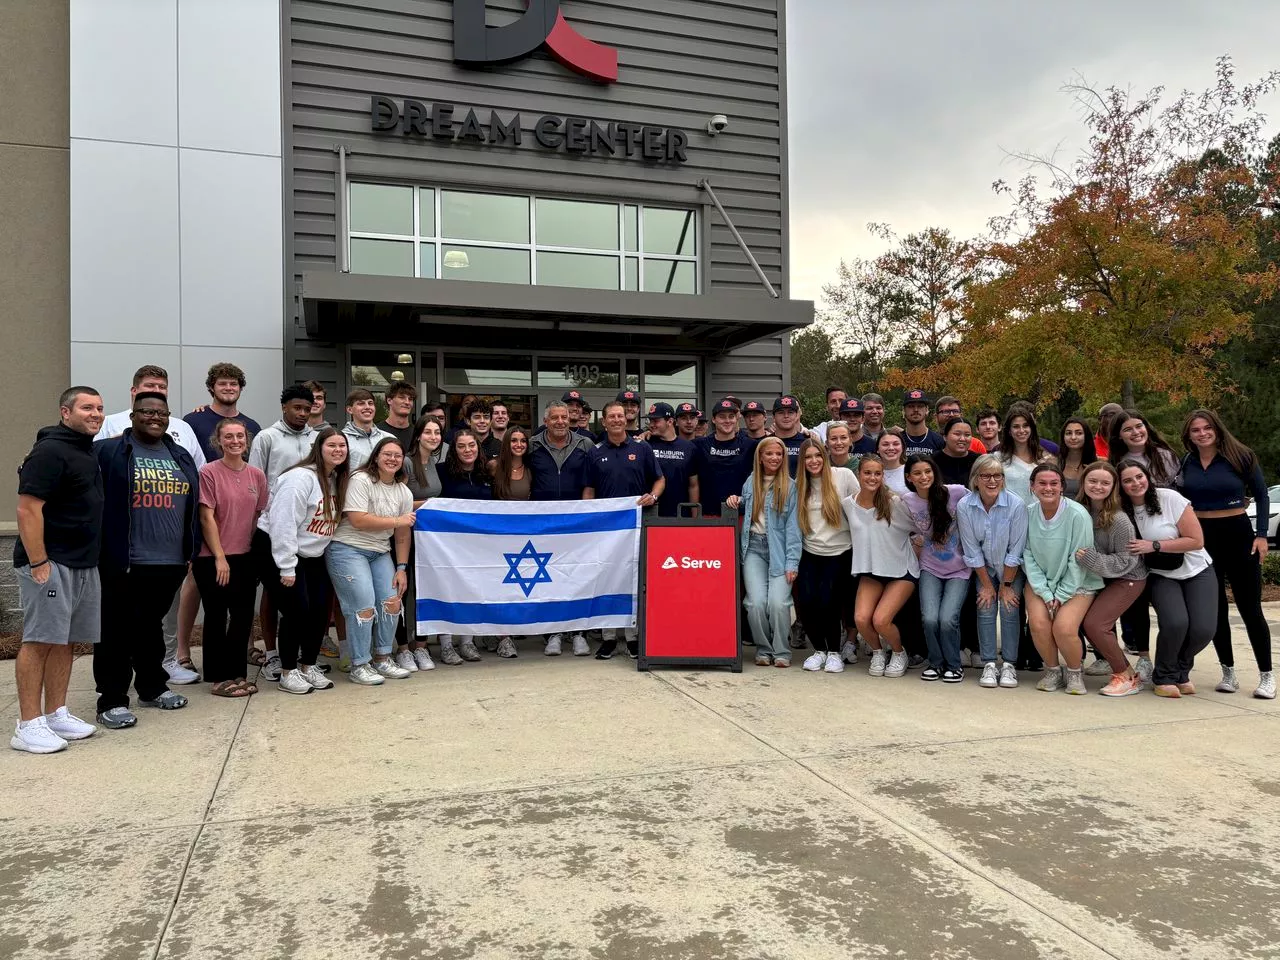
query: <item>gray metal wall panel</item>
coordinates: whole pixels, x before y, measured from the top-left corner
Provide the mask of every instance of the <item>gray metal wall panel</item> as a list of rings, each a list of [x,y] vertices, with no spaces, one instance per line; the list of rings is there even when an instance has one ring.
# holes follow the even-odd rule
[[[700,178],[709,178],[773,284],[786,297],[783,59],[780,47],[780,0],[565,0],[564,15],[587,36],[620,50],[620,81],[603,86],[574,75],[544,53],[490,70],[460,69],[452,60],[452,3],[448,0],[289,0],[288,139],[290,145],[292,270],[336,269],[336,144],[349,147],[348,175],[568,196],[594,196],[703,207],[707,197],[695,187]],[[658,167],[629,159],[574,156],[531,147],[533,122],[544,113],[680,127],[690,134],[688,164]],[[473,107],[485,123],[490,110],[522,115],[526,143],[522,148],[454,144],[372,134],[367,111],[372,93]],[[704,287],[709,290],[739,289],[767,295],[718,214],[704,215]],[[778,392],[782,386],[781,346],[775,338],[753,359],[746,382]],[[293,350],[295,373],[316,372],[321,352],[342,363],[331,349],[298,343]],[[738,377],[737,355],[708,363],[710,393]],[[491,25],[515,18],[525,7],[524,0],[489,0]],[[730,129],[715,139],[704,133],[707,119],[718,112],[730,116]],[[760,360],[776,365],[771,378],[757,367]]]

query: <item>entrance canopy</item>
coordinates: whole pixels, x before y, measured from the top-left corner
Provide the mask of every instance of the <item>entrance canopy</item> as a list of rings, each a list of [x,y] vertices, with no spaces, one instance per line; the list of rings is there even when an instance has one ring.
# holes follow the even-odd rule
[[[760,294],[726,293],[686,295],[348,274],[336,272],[304,272],[301,291],[307,332],[312,338],[343,341],[380,339],[448,345],[483,345],[531,349],[556,341],[584,348],[673,351],[717,354],[812,323],[814,312],[813,302],[778,299]]]

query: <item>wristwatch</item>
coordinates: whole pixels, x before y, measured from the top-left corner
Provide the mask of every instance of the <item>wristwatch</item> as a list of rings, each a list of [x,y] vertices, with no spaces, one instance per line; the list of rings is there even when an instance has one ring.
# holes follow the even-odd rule
[[[1161,542],[1157,540],[1152,540],[1152,548],[1154,553],[1160,553],[1162,548],[1161,547]]]
[[[396,571],[407,571],[407,563],[396,563]]]

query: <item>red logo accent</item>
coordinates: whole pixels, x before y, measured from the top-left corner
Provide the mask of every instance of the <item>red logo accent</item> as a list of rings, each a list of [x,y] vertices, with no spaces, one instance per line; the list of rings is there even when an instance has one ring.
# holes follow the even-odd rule
[[[629,454],[628,456],[628,460],[631,461],[635,461],[637,458],[635,454]]]
[[[618,78],[618,50],[592,41],[569,25],[560,9],[560,0],[526,0],[528,9],[519,20],[501,27],[489,27],[486,22],[486,0],[454,0],[454,48],[456,61],[479,66],[509,62],[523,58],[545,44],[553,56],[566,67],[601,83],[615,82]]]

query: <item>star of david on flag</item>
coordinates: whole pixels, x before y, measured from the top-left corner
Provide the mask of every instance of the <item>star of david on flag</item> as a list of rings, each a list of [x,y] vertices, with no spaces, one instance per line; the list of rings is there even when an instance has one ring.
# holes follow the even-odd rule
[[[504,553],[509,569],[503,582],[518,584],[528,598],[531,594],[536,584],[552,582],[547,566],[552,557],[552,553],[538,553],[530,539],[519,553]],[[521,573],[521,563],[527,560],[535,563],[535,571],[530,577],[524,577]]]
[[[641,511],[633,498],[556,502],[480,501],[433,498],[417,511],[415,525],[417,634],[422,635],[449,633],[461,636],[492,635],[532,635],[579,630],[636,626]]]

